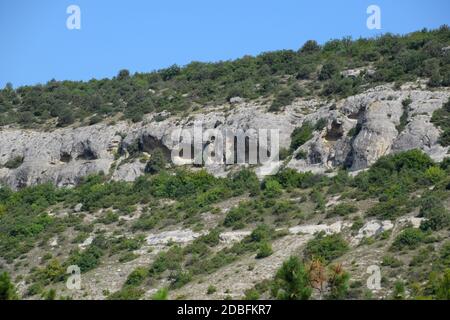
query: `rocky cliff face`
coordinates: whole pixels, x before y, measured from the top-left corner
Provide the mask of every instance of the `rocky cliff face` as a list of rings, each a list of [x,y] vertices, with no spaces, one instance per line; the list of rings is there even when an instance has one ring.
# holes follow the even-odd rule
[[[59,186],[71,186],[77,184],[82,177],[90,174],[102,172],[109,175],[111,179],[131,181],[144,173],[145,163],[140,159],[131,157],[131,150],[136,147],[143,155],[157,148],[162,149],[169,155],[172,148],[171,133],[178,128],[192,128],[195,121],[202,121],[204,129],[215,128],[221,130],[280,129],[280,148],[289,148],[291,132],[305,121],[315,122],[322,118],[326,119],[327,125],[321,132],[316,131],[312,139],[299,148],[293,155],[301,151],[307,156],[297,160],[295,156],[284,165],[302,171],[325,172],[344,165],[352,170],[360,170],[368,167],[385,154],[419,148],[436,160],[443,160],[448,150],[437,143],[440,131],[430,121],[432,113],[446,102],[450,95],[450,91],[427,91],[418,84],[403,86],[400,90],[395,90],[390,86],[381,86],[340,101],[298,100],[277,114],[267,112],[267,107],[252,103],[239,102],[231,107],[224,106],[204,111],[187,118],[171,117],[159,122],[150,114],[142,123],[132,124],[123,121],[113,125],[99,124],[86,127],[60,129],[49,132],[0,128],[0,183],[16,188],[47,182],[51,182]],[[412,101],[408,107],[406,127],[399,129],[400,120],[405,111],[402,101],[408,98]],[[233,167],[224,165],[206,168],[216,175],[224,175]]]

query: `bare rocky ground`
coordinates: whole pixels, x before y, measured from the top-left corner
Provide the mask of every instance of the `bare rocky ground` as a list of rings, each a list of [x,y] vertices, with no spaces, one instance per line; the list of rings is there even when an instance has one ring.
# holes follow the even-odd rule
[[[395,236],[407,225],[418,227],[420,223],[414,212],[392,222],[368,219],[357,232],[349,230],[352,224],[349,218],[345,220],[333,218],[322,221],[316,217],[298,225],[277,228],[285,231],[285,235],[272,242],[273,254],[263,259],[256,259],[254,253],[241,256],[238,260],[210,274],[196,276],[182,288],[170,291],[169,299],[223,299],[227,298],[240,299],[244,297],[245,291],[266,280],[270,280],[285,260],[292,255],[301,255],[305,245],[318,232],[323,231],[328,234],[341,233],[351,245],[351,250],[335,262],[342,263],[343,267],[350,272],[352,281],[361,281],[364,285],[369,275],[367,270],[370,265],[381,266],[383,257],[387,252]],[[145,233],[145,241],[141,248],[133,252],[137,257],[130,262],[120,262],[117,256],[105,257],[100,266],[82,275],[82,290],[68,290],[63,282],[53,286],[61,297],[70,297],[74,299],[105,299],[108,295],[121,289],[129,274],[138,267],[149,267],[160,250],[167,250],[172,244],[187,245],[206,231],[195,232],[190,229],[183,229],[181,225]],[[37,247],[28,253],[22,265],[10,271],[14,278],[25,278],[31,269],[42,265],[42,257],[50,251],[55,257],[63,260],[68,255],[69,247],[74,246],[71,242],[76,235],[75,230],[69,230],[55,239],[48,239],[47,243]],[[216,204],[222,213],[218,214],[205,214],[204,219],[209,222],[208,228],[217,225],[227,211],[246,198],[238,197]],[[216,250],[230,246],[251,233],[250,229],[231,231],[223,231],[220,236],[221,242]],[[143,299],[150,299],[157,289],[168,285],[165,279],[148,284]],[[364,243],[365,239],[373,237],[385,231],[391,232],[387,239],[368,244]],[[391,293],[387,288],[374,292],[374,297],[381,298],[386,297]],[[24,280],[18,283],[18,290],[24,295],[27,287]],[[92,240],[90,236],[76,246],[83,249]],[[357,203],[360,209],[365,209],[371,204],[364,200]],[[339,202],[335,196],[328,199],[329,207]],[[98,212],[84,218],[92,221],[102,214]],[[216,292],[207,293],[209,286],[215,286]],[[110,226],[108,231],[111,235],[118,226]],[[354,216],[361,215],[360,210]]]
[[[291,255],[298,252],[313,235],[289,235],[275,241],[272,245],[274,252],[271,256],[263,259],[255,259],[255,255],[248,255],[243,257],[238,261],[227,266],[216,272],[201,279],[188,284],[181,289],[172,291],[170,297],[174,299],[180,298],[191,299],[223,299],[229,297],[235,299],[239,299],[243,298],[245,290],[250,289],[259,282],[270,279],[285,260]],[[214,285],[217,289],[215,293],[207,295],[207,290],[210,285]]]

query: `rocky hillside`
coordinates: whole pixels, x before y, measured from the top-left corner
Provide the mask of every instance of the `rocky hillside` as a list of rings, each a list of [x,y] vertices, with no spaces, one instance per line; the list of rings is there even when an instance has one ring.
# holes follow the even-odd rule
[[[148,114],[146,120],[134,124],[124,121],[113,124],[102,123],[86,127],[63,128],[48,132],[7,128],[1,129],[0,142],[0,181],[14,189],[49,182],[59,186],[75,186],[85,176],[102,172],[114,180],[133,181],[144,173],[146,162],[141,160],[159,148],[169,154],[174,146],[170,135],[176,129],[191,129],[195,122],[202,122],[204,130],[214,128],[219,130],[276,129],[280,130],[280,147],[287,150],[291,149],[291,136],[294,130],[304,124],[322,122],[321,128],[314,129],[306,143],[293,151],[293,157],[284,165],[298,170],[322,173],[344,167],[352,171],[366,169],[380,157],[392,153],[419,148],[436,161],[442,161],[447,153],[448,147],[441,146],[438,142],[441,132],[430,120],[434,112],[442,107],[450,96],[450,90],[445,88],[431,91],[419,81],[415,83],[407,83],[397,90],[388,85],[379,86],[357,95],[340,100],[308,99],[298,99],[278,113],[270,113],[267,106],[255,102],[244,102],[219,106],[200,113],[195,113],[187,118],[166,115],[164,120],[158,120],[158,114]],[[214,176],[225,176],[234,166],[222,166],[206,167]]]
[[[445,26],[438,30],[417,32],[403,37],[388,35],[375,39],[329,41],[324,47],[308,41],[298,52],[284,51],[215,64],[191,64],[181,69],[176,66],[153,73],[132,75],[122,71],[115,79],[79,83],[51,81],[44,86],[2,89],[0,93],[0,199],[0,271],[0,288],[11,288],[0,297],[32,299],[242,299],[275,298],[358,299],[367,298],[388,299],[417,298],[450,299],[450,176],[449,153],[450,119],[449,58],[450,32]],[[262,173],[259,166],[230,164],[174,166],[170,158],[174,145],[170,135],[177,129],[192,130],[196,123],[222,132],[255,129],[279,129],[280,142],[278,170]],[[81,288],[71,288],[69,267],[76,266],[81,272]],[[378,285],[370,288],[373,270],[379,270]],[[203,141],[202,150],[214,144],[215,140]],[[73,116],[66,115],[72,105]]]

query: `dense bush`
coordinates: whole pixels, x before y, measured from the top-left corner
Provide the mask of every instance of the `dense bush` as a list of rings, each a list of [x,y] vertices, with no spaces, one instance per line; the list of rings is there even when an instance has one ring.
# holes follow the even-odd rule
[[[450,226],[450,211],[446,208],[442,202],[442,197],[439,197],[436,192],[429,192],[421,199],[420,210],[420,216],[425,218],[421,225],[421,230],[440,230],[449,226]]]
[[[95,268],[100,264],[100,260],[103,255],[103,249],[98,246],[92,243],[86,250],[82,251],[74,251],[69,258],[68,265],[77,265],[82,273],[86,272]]]
[[[160,252],[152,264],[149,270],[149,275],[154,276],[162,273],[167,270],[172,270],[172,271],[180,269],[180,265],[183,260],[183,249],[178,246],[172,246],[168,251],[164,252]]]
[[[250,212],[250,207],[245,203],[241,203],[238,207],[230,209],[225,218],[224,221],[223,225],[226,227],[233,227],[236,229],[240,228],[244,226],[243,223],[244,219],[250,215],[251,211]]]
[[[49,206],[53,205],[64,198],[66,191],[57,189],[49,183],[37,186],[23,189],[17,192],[12,192],[7,188],[0,188],[0,229],[0,256],[9,262],[34,247],[36,241],[45,235],[46,237],[56,233],[68,225],[74,224],[81,221],[79,217],[75,217],[57,218],[49,216],[46,210]]]
[[[300,50],[301,53],[310,54],[319,51],[321,49],[318,43],[314,40],[307,40]]]
[[[135,288],[133,287],[127,286],[122,289],[108,296],[108,300],[137,300],[141,298],[144,293],[145,292],[141,289]]]
[[[291,135],[291,143],[290,147],[291,151],[295,151],[296,149],[304,144],[313,137],[312,133],[313,135],[314,127],[308,122],[304,122],[302,126],[295,129],[294,130]]]
[[[269,242],[262,242],[257,253],[256,257],[257,259],[261,259],[269,256],[272,255],[273,252],[272,247]]]
[[[397,131],[400,133],[403,131],[407,124],[407,122],[409,114],[409,107],[412,102],[413,101],[409,98],[407,98],[402,101],[403,111],[403,112],[400,118],[400,122],[396,127]]]
[[[142,267],[139,267],[134,270],[130,274],[127,279],[125,283],[125,285],[132,286],[136,286],[141,285],[148,275],[148,271],[147,269]]]
[[[158,149],[157,148],[152,154],[150,159],[146,165],[145,170],[146,173],[155,174],[165,169],[166,164],[166,160],[162,150]]]
[[[357,212],[358,208],[354,205],[350,203],[340,203],[333,207],[334,208],[330,210],[327,215],[328,217],[339,216],[345,216],[355,212]]]
[[[381,199],[386,200],[392,199],[404,195],[413,190],[425,182],[424,173],[428,168],[432,167],[434,163],[428,155],[418,150],[412,150],[382,157],[378,159],[376,163],[371,166],[369,170],[358,175],[355,179],[355,185],[361,190],[375,195],[379,195]]]
[[[281,108],[288,105],[292,103],[295,97],[294,93],[290,90],[289,89],[285,89],[281,91],[276,95],[275,99],[269,109],[269,111],[273,112],[280,111]]]
[[[324,81],[322,80],[327,80],[332,78],[339,73],[339,66],[335,61],[331,61],[324,64],[319,74],[319,75],[318,79]]]
[[[403,230],[395,239],[392,245],[391,249],[396,251],[406,249],[410,250],[413,249],[417,248],[418,246],[422,244],[426,236],[420,229],[410,228],[406,228],[408,229]]]
[[[374,216],[380,219],[393,220],[407,213],[409,208],[406,205],[406,198],[396,198],[394,199],[390,199],[386,201],[382,201],[376,204],[369,209],[366,214],[369,216]]]
[[[330,300],[341,300],[346,299],[348,295],[349,287],[350,274],[343,269],[339,264],[335,266],[331,266],[331,273],[328,277],[328,284],[329,290],[328,288],[329,293],[327,294],[326,298]]]
[[[16,300],[19,298],[15,287],[10,278],[9,274],[5,272],[1,272],[3,273],[0,273],[0,301],[3,300]]]
[[[274,178],[286,189],[295,188],[308,188],[318,184],[325,183],[327,177],[313,174],[310,172],[298,172],[296,169],[286,168],[278,172]]]
[[[450,269],[446,269],[436,285],[435,292],[436,299],[443,300],[450,300]]]
[[[152,299],[153,300],[167,300],[168,298],[168,289],[166,288],[162,288],[153,294]]]
[[[309,275],[304,264],[297,257],[293,256],[286,260],[276,274],[272,291],[272,295],[278,299],[285,300],[307,300],[311,297],[312,291],[309,280]]]
[[[437,126],[442,130],[442,133],[439,140],[440,144],[444,146],[449,146],[450,144],[450,98],[443,106],[442,108],[435,111],[434,112],[431,121],[433,123]]]
[[[310,260],[314,259],[318,259],[324,261],[322,262],[328,263],[337,258],[341,256],[348,251],[349,247],[347,242],[344,240],[340,234],[326,235],[322,232],[317,234],[315,238],[309,241],[306,246],[304,253],[305,258]]]
[[[273,179],[268,179],[270,180],[266,180],[263,186],[264,194],[266,197],[270,198],[274,198],[279,197],[282,193],[282,188],[278,181]]]

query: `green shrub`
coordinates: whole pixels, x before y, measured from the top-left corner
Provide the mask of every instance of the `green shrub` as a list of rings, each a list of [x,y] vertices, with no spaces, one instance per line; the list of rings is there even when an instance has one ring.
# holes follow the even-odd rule
[[[445,103],[442,107],[443,108],[438,109],[433,113],[432,117],[431,122],[437,126],[442,130],[442,133],[439,140],[440,144],[444,146],[449,146],[450,144],[450,98],[449,101]]]
[[[167,300],[168,298],[168,289],[166,288],[161,288],[152,296],[152,300]]]
[[[333,207],[333,209],[329,211],[327,215],[328,217],[339,216],[346,216],[352,213],[354,213],[358,211],[358,208],[354,205],[350,203],[340,203]]]
[[[391,199],[384,202],[380,202],[376,204],[367,211],[367,216],[374,216],[380,219],[387,219],[392,220],[407,213],[408,210],[405,206],[405,199]]]
[[[126,281],[125,280],[125,285],[130,286],[137,286],[141,285],[148,275],[148,271],[146,268],[140,267],[138,267],[132,271],[129,275]]]
[[[325,196],[323,194],[318,188],[314,188],[310,195],[311,201],[315,203],[316,205],[316,209],[321,211],[325,210],[326,202]]]
[[[299,150],[295,156],[295,159],[298,160],[303,160],[307,159],[308,154],[307,152],[303,150]]]
[[[158,149],[154,151],[153,152],[150,159],[146,165],[145,170],[146,173],[155,174],[159,172],[164,169],[165,169],[166,164],[166,160],[163,151],[160,149]]]
[[[357,217],[354,221],[351,227],[352,232],[353,231],[357,231],[363,227],[364,225],[364,221],[361,217]]]
[[[97,220],[97,222],[102,223],[107,225],[110,224],[117,222],[119,219],[119,215],[116,213],[110,210],[108,210],[102,217]]]
[[[314,40],[309,40],[307,41],[306,41],[300,50],[301,53],[308,54],[314,53],[320,51],[320,45]]]
[[[413,101],[409,98],[407,98],[402,101],[403,111],[403,112],[400,118],[400,122],[396,127],[397,131],[400,133],[403,131],[407,124],[407,122],[409,114],[409,106],[412,102]]]
[[[396,258],[390,255],[387,255],[383,257],[382,262],[382,266],[387,266],[393,268],[397,268],[403,265],[403,262]]]
[[[429,259],[432,252],[433,252],[434,248],[428,246],[424,248],[422,248],[420,249],[417,255],[414,256],[411,260],[409,264],[410,268],[411,267],[422,265]]]
[[[100,263],[101,258],[103,255],[103,250],[99,247],[93,244],[91,244],[88,248],[81,252],[80,251],[76,251],[72,253],[68,260],[68,265],[77,265],[82,273],[89,271],[97,267]]]
[[[289,149],[285,148],[280,148],[279,154],[279,158],[280,160],[284,160],[288,158],[291,155],[291,151]]]
[[[176,289],[180,288],[191,281],[192,277],[192,274],[188,271],[177,270],[169,276],[169,280],[171,281],[170,286],[171,288]]]
[[[299,172],[295,170],[290,168],[285,168],[287,169],[280,170],[273,178],[279,182],[283,187],[288,189],[291,188],[308,188],[321,183],[326,178],[319,175],[315,175],[310,172]]]
[[[263,189],[264,195],[269,198],[274,198],[279,197],[282,193],[282,188],[278,181],[273,179],[269,179],[264,182]]]
[[[446,241],[442,247],[440,251],[440,261],[443,266],[447,268],[450,268],[450,241]]]
[[[155,259],[151,266],[149,270],[149,275],[154,276],[162,273],[167,270],[176,270],[180,269],[180,265],[184,257],[183,253],[183,249],[178,246],[173,246],[166,252],[160,252]]]
[[[312,76],[316,69],[316,65],[311,63],[312,64],[304,64],[300,66],[299,65],[298,71],[296,75],[296,79],[303,80],[307,80],[312,78]]]
[[[337,63],[333,61],[331,61],[324,64],[319,74],[319,75],[318,79],[322,81],[325,80],[331,79],[333,76],[337,75],[339,71],[339,67]]]
[[[136,259],[140,256],[131,252],[126,252],[121,254],[120,255],[118,259],[118,260],[120,263],[124,263],[135,260]]]
[[[274,100],[269,109],[270,112],[276,112],[281,110],[281,108],[290,104],[294,101],[295,97],[294,93],[289,89],[284,89],[277,94]]]
[[[17,156],[7,161],[4,165],[5,168],[11,169],[15,169],[22,165],[24,158],[21,156]]]
[[[394,289],[392,294],[392,298],[396,300],[401,300],[405,299],[405,285],[403,281],[399,280],[397,281],[396,281],[394,285]]]
[[[52,288],[53,289],[49,289],[46,293],[45,291],[42,296],[44,299],[45,300],[55,300],[56,298],[56,290]]]
[[[3,300],[18,300],[19,298],[15,287],[10,278],[9,274],[5,272],[1,273],[0,274],[0,301]]]
[[[322,262],[328,263],[346,253],[349,249],[348,243],[344,240],[340,234],[327,235],[323,232],[321,232],[316,235],[314,239],[310,240],[307,244],[305,248],[304,253],[305,258],[310,260],[314,259],[318,259],[324,261]]]
[[[419,229],[411,228],[407,228],[400,233],[395,239],[391,247],[391,250],[398,251],[406,249],[411,250],[416,248],[423,243],[425,238],[425,234]]]
[[[41,282],[37,282],[32,284],[27,288],[26,296],[33,296],[38,295],[43,293],[44,289],[44,287],[42,283]]]
[[[312,290],[309,279],[309,275],[303,263],[301,263],[298,257],[293,256],[286,260],[276,274],[272,291],[272,295],[279,300],[308,300],[311,296]]]
[[[350,274],[342,269],[340,266],[333,266],[331,269],[331,275],[329,275],[328,284],[329,292],[326,296],[327,299],[334,300],[342,300],[348,297],[349,287]]]
[[[233,208],[229,210],[224,220],[223,226],[228,227],[232,227],[236,229],[243,227],[244,223],[244,219],[250,215],[251,214],[249,208],[243,205],[239,205],[238,207]]]
[[[450,300],[450,269],[446,269],[443,274],[436,286],[436,299],[443,300]]]
[[[291,143],[290,147],[291,151],[295,151],[299,147],[304,144],[313,137],[313,133],[314,129],[310,123],[306,122],[301,125],[302,126],[295,129],[294,130],[291,135]]]
[[[378,195],[384,194],[385,198],[393,198],[417,187],[423,179],[423,172],[435,164],[429,156],[419,150],[411,150],[404,152],[390,155],[379,158],[375,164],[373,164],[367,172],[360,173],[355,179],[355,185],[360,189],[364,191],[369,191],[373,194]]]
[[[328,122],[326,118],[320,118],[316,123],[314,127],[315,130],[317,131],[321,131],[327,126]]]
[[[403,100],[402,101],[402,105],[403,107],[407,107],[411,105],[412,101],[413,100],[409,97]]]
[[[260,293],[255,289],[249,289],[245,291],[244,301],[245,300],[259,300],[260,296]]]
[[[424,175],[425,177],[430,183],[435,184],[441,181],[447,177],[447,173],[444,170],[437,166],[432,166],[425,171]]]
[[[256,227],[252,232],[250,236],[251,241],[258,242],[263,242],[268,240],[271,239],[275,231],[270,227],[268,225],[262,224]]]
[[[444,205],[441,199],[438,195],[434,193],[430,193],[423,196],[420,202],[420,210],[419,214],[426,219],[421,224],[421,230],[433,230],[437,231],[447,227],[450,225],[450,212]]]
[[[139,300],[145,292],[141,289],[128,286],[127,286],[116,292],[108,296],[107,300]]]
[[[207,289],[207,294],[209,295],[214,294],[217,290],[217,288],[215,286],[211,285],[209,285]]]
[[[259,247],[259,249],[257,253],[256,258],[259,259],[265,258],[273,254],[272,246],[267,242],[262,242]]]
[[[62,281],[64,279],[66,272],[66,270],[57,259],[51,259],[44,268],[41,268],[37,270],[35,275],[38,281],[42,281],[46,283]]]

